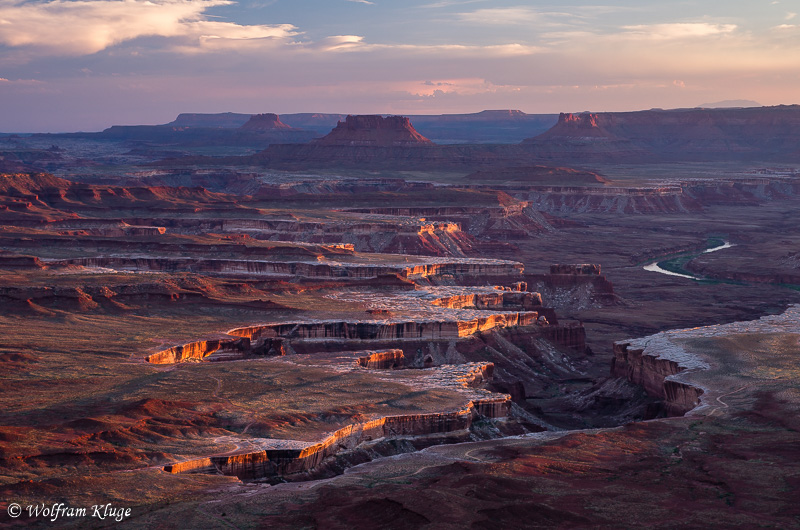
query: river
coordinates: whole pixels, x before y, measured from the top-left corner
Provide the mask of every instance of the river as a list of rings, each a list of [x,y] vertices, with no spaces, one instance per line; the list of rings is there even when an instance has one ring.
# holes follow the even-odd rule
[[[663,274],[671,276],[675,276],[695,280],[701,280],[699,278],[689,275],[674,272],[663,269],[658,265],[658,261],[656,261],[645,266],[644,265],[644,270]],[[722,245],[707,249],[701,253],[698,253],[697,255],[710,253],[736,246],[725,240]]]

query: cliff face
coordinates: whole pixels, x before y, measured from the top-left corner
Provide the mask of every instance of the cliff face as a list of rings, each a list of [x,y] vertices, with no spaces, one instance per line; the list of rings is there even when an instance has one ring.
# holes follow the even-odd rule
[[[360,352],[368,355],[361,355],[357,360],[357,365],[371,369],[397,369],[403,367],[404,359],[403,351],[398,349],[371,352],[370,351]]]
[[[557,125],[544,135],[554,137],[559,136],[579,138],[594,137],[610,137],[614,135],[599,125],[598,114],[587,113],[583,114],[561,113]]]
[[[268,261],[221,259],[107,257],[80,258],[47,262],[52,265],[78,265],[86,267],[112,268],[118,270],[153,271],[173,272],[178,270],[226,275],[257,275],[283,277],[328,278],[345,279],[371,279],[383,276],[399,274],[403,278],[421,279],[448,276],[466,277],[503,276],[517,278],[522,274],[523,264],[509,261],[497,260],[493,262],[486,260],[455,261],[449,262],[444,261],[412,264],[369,264],[340,262],[320,263],[305,261]]]
[[[516,309],[523,310],[539,309],[542,305],[542,296],[537,292],[530,292],[498,291],[497,293],[487,294],[479,294],[471,293],[444,297],[434,300],[431,304],[443,307],[460,309],[465,308],[473,308],[483,310],[512,310]]]
[[[395,146],[408,147],[432,145],[432,142],[417,132],[411,124],[409,118],[400,116],[383,117],[379,115],[363,115],[355,116],[349,115],[344,122],[339,121],[334,129],[326,136],[314,142],[315,144],[329,146],[370,146],[391,147]]]
[[[239,328],[229,331],[229,335],[247,338],[254,341],[259,339],[281,337],[291,339],[338,339],[381,340],[424,339],[428,340],[455,339],[472,335],[478,332],[508,327],[527,326],[536,323],[539,316],[537,312],[521,312],[519,313],[500,313],[468,320],[456,321],[419,321],[397,322],[372,321],[350,322],[341,321],[329,322],[296,322]]]
[[[643,387],[648,394],[663,400],[667,414],[671,416],[681,416],[693,409],[700,403],[700,397],[703,393],[702,389],[671,378],[686,369],[679,361],[661,357],[656,354],[645,354],[645,348],[632,348],[630,343],[618,342],[614,344],[614,358],[612,362],[612,374],[618,377],[624,377],[636,384]]]
[[[164,471],[171,473],[204,472],[219,473],[245,480],[290,475],[311,471],[329,458],[340,452],[354,450],[361,444],[384,438],[389,439],[397,437],[439,435],[464,431],[470,428],[474,420],[480,418],[496,419],[507,416],[511,403],[510,395],[496,395],[471,401],[464,409],[458,411],[426,414],[415,414],[385,417],[364,423],[352,424],[338,430],[322,441],[301,449],[268,449],[256,452],[229,456],[209,457],[165,466]]]
[[[249,339],[245,338],[233,339],[235,340],[216,339],[200,341],[189,343],[164,350],[146,357],[146,361],[153,364],[172,364],[189,360],[202,360],[211,356],[219,352],[226,352],[225,359],[243,357],[251,348]]]

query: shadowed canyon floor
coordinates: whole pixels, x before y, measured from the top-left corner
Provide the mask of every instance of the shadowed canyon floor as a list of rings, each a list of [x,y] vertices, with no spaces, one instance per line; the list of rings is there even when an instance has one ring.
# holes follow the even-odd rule
[[[411,528],[800,526],[796,497],[800,484],[797,374],[800,230],[794,221],[800,193],[798,170],[771,163],[682,162],[627,165],[612,157],[585,168],[556,167],[540,159],[492,168],[469,162],[462,169],[398,171],[359,165],[324,173],[275,171],[239,158],[240,165],[143,166],[117,144],[71,138],[62,151],[52,150],[52,174],[28,170],[0,175],[0,500],[3,506],[63,503],[77,507],[108,503],[133,509],[122,525],[133,527]],[[363,150],[424,141],[405,119],[377,146],[364,130],[349,138],[348,127],[381,122],[370,118],[341,123],[332,149],[356,140]],[[260,115],[251,124],[255,131],[293,131],[274,115]],[[581,121],[564,118],[554,131],[573,144]],[[87,171],[80,155],[105,152],[107,166]],[[3,514],[2,525],[49,525],[47,517],[12,519]],[[62,518],[57,524],[101,527],[110,521]],[[650,264],[694,279],[644,270]]]

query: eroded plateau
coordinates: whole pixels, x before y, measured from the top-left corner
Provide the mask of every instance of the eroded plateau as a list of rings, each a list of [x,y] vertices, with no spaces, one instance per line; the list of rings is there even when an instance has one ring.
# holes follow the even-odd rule
[[[404,117],[343,117],[326,137],[299,120],[266,113],[216,129],[119,128],[92,135],[0,136],[0,369],[3,379],[0,431],[0,498],[24,504],[106,502],[133,507],[132,527],[166,527],[408,528],[759,525],[786,527],[800,524],[795,500],[800,482],[797,372],[800,232],[794,221],[800,195],[797,151],[760,139],[776,120],[786,119],[781,142],[790,142],[798,109],[787,107],[734,115],[562,115],[550,130],[518,144],[447,144],[431,142]],[[448,135],[473,138],[478,132],[449,125]],[[723,134],[718,141],[696,141],[698,127],[705,136]],[[738,134],[739,122],[750,123],[755,132]]]

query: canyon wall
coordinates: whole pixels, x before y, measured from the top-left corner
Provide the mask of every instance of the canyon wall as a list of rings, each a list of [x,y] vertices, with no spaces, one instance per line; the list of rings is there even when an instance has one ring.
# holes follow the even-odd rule
[[[410,366],[422,366],[422,359],[429,356],[422,352],[441,349],[448,350],[451,342],[470,338],[478,334],[516,327],[528,336],[545,338],[559,345],[581,351],[585,350],[585,331],[579,323],[557,324],[554,314],[551,323],[538,311],[527,312],[493,314],[469,320],[455,321],[415,321],[399,322],[377,321],[348,322],[344,321],[318,322],[296,322],[260,325],[233,329],[226,335],[176,346],[150,354],[145,360],[157,364],[168,364],[194,360],[218,361],[255,356],[281,356],[294,353],[310,354],[339,351],[354,351],[364,347],[365,340],[375,352],[387,352],[386,359],[381,355],[364,363],[374,362],[376,368],[386,363],[389,367]]]
[[[186,361],[192,359],[201,360],[218,352],[225,352],[234,354],[228,357],[240,357],[251,351],[251,344],[249,338],[239,338],[230,340],[222,339],[198,341],[177,346],[161,351],[146,357],[146,361],[153,364],[172,364]]]
[[[236,477],[243,480],[284,476],[307,472],[320,465],[324,460],[341,452],[352,450],[363,443],[385,438],[420,436],[452,433],[469,429],[474,419],[479,418],[501,419],[509,414],[511,401],[508,395],[498,395],[494,397],[470,401],[464,409],[452,412],[390,416],[363,423],[352,424],[338,430],[321,442],[301,449],[272,449],[230,456],[209,457],[167,465],[163,470],[169,473],[204,472],[214,472]]]
[[[47,261],[53,265],[78,265],[87,267],[123,270],[177,272],[181,271],[239,275],[301,276],[310,278],[369,279],[395,274],[399,274],[402,278],[424,278],[450,275],[460,277],[506,276],[519,277],[522,273],[524,267],[521,263],[499,260],[472,260],[421,262],[422,263],[374,265],[359,263],[338,262],[320,263],[308,261],[279,261],[226,259],[134,257],[94,257]]]
[[[667,416],[682,416],[700,404],[700,397],[703,393],[702,388],[669,378],[687,369],[677,361],[671,359],[658,357],[658,353],[652,354],[644,354],[645,348],[633,348],[630,343],[616,342],[614,346],[614,357],[612,361],[612,375],[625,378],[634,383],[644,388],[649,395],[663,400]]]
[[[253,326],[234,329],[228,332],[230,335],[249,338],[252,342],[264,338],[282,337],[292,339],[338,339],[377,340],[428,339],[432,340],[461,338],[483,331],[499,328],[517,326],[527,326],[536,323],[539,316],[538,312],[519,312],[494,314],[469,320],[455,321],[415,321],[397,322],[375,321],[349,322],[343,321],[321,322],[298,322]]]
[[[529,292],[499,291],[495,293],[468,293],[461,295],[453,295],[435,299],[431,303],[436,306],[459,309],[468,308],[472,308],[482,310],[507,310],[514,309],[529,310],[540,309],[542,305],[542,296],[537,292]]]

